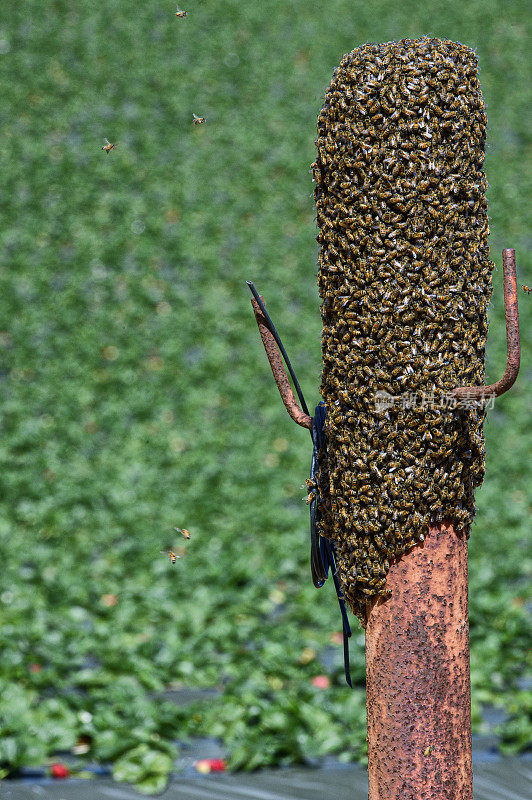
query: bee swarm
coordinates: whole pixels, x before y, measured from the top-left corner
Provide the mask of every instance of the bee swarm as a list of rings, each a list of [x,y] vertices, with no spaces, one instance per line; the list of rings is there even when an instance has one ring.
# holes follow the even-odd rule
[[[461,534],[468,535],[474,512],[474,489],[484,477],[483,408],[446,408],[439,398],[459,386],[483,384],[487,315],[493,265],[489,260],[486,179],[483,171],[486,119],[474,51],[456,42],[424,37],[383,44],[367,44],[346,55],[334,73],[318,120],[317,159],[312,166],[320,248],[318,279],[323,321],[321,394],[326,404],[327,456],[322,458],[315,482],[320,511],[319,532],[336,543],[340,581],[354,614],[365,624],[367,600],[388,594],[385,581],[391,563],[423,539],[431,526],[445,519]],[[397,398],[384,410],[375,404],[379,390]]]

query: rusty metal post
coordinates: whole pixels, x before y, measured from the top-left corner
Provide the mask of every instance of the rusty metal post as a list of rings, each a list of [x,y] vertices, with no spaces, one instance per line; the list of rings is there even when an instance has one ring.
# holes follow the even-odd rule
[[[318,283],[322,300],[322,394],[327,444],[309,487],[321,504],[313,519],[318,534],[335,546],[336,578],[353,612],[366,628],[369,800],[473,800],[468,611],[467,538],[474,513],[474,491],[483,479],[483,407],[510,388],[517,377],[520,359],[515,251],[508,247],[502,252],[507,344],[507,366],[500,380],[490,386],[457,385],[455,381],[482,382],[491,272],[487,246],[488,233],[483,162],[486,119],[473,51],[457,43],[424,37],[381,45],[365,45],[346,55],[335,71],[318,120],[317,158],[313,166],[320,249]],[[267,311],[255,302],[253,308],[270,364],[287,411],[300,426],[311,428],[311,416],[297,405],[267,321]],[[414,413],[411,396],[433,397],[438,388],[442,398],[439,415]],[[452,73],[456,91],[470,103],[460,108],[446,82]],[[459,164],[453,160],[458,152],[466,154]],[[401,409],[391,407],[403,397]]]
[[[392,596],[367,603],[366,658],[369,800],[472,800],[471,688],[470,683],[468,601],[467,538],[456,533],[450,523],[430,528],[426,538],[391,566],[386,580]],[[519,370],[520,352],[515,250],[508,248],[503,251],[503,279],[507,342],[507,365],[503,377],[492,386],[456,388],[452,394],[459,400],[480,400],[501,395],[513,385]],[[291,388],[275,340],[256,301],[251,301],[265,350],[284,404],[293,420],[303,427],[310,427],[312,420],[298,405]]]
[[[369,605],[366,633],[366,659],[369,783],[369,800],[472,800],[471,704],[470,697],[467,556],[467,539],[454,533],[453,527],[442,524],[430,530],[426,539],[391,567],[388,576],[388,585],[392,592],[390,599]]]
[[[366,673],[368,742],[369,800],[472,800],[471,696],[469,652],[467,538],[456,534],[451,524],[442,524],[430,529],[427,538],[391,566],[386,580],[391,592],[390,599],[368,602],[366,636]],[[491,386],[457,388],[451,393],[459,400],[480,401],[503,394],[513,385],[519,371],[520,351],[515,250],[508,248],[503,251],[503,281],[507,342],[507,367],[501,379]]]
[[[366,658],[369,800],[472,800],[471,694],[469,655],[467,540],[466,535],[458,535],[449,522],[431,528],[423,541],[391,565],[386,580],[392,595],[387,599],[373,599],[367,603]],[[503,251],[503,278],[507,343],[507,365],[503,377],[492,386],[456,388],[452,393],[458,401],[481,401],[501,395],[513,385],[519,370],[520,350],[517,299],[515,250],[508,248]],[[265,350],[284,404],[293,420],[303,427],[310,427],[312,420],[298,405],[291,388],[275,340],[256,301],[251,301]]]

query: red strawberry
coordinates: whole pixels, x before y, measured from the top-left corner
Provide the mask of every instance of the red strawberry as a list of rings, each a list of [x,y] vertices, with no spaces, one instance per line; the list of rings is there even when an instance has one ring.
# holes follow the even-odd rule
[[[227,767],[225,759],[213,758],[215,759],[202,759],[197,761],[194,765],[197,771],[203,774],[207,774],[211,772],[221,772],[225,771]]]
[[[50,772],[53,778],[60,779],[67,778],[70,774],[69,770],[64,764],[60,763],[55,763],[50,766]]]

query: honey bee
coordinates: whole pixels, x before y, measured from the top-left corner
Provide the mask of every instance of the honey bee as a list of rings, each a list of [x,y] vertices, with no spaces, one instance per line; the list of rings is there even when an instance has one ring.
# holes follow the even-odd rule
[[[526,285],[522,285],[521,287],[524,292],[528,294],[530,294],[532,291],[532,289]]]
[[[193,123],[196,125],[202,124],[206,122],[206,119],[203,117],[199,117],[195,114],[193,112]]]
[[[177,18],[184,18],[187,16],[187,12],[185,11],[180,10],[178,6],[175,14]]]
[[[177,559],[181,558],[182,557],[178,555],[169,547],[168,547],[161,551],[160,550],[161,554],[164,554],[168,556],[172,564],[175,564]]]
[[[186,529],[181,529],[177,527],[174,527],[174,530],[182,535],[184,539],[188,539],[187,540],[191,538],[190,532]]]
[[[110,143],[108,139],[104,138],[105,143],[106,143],[101,149],[107,153],[108,154],[109,154],[111,150],[115,148],[117,146],[116,143]]]

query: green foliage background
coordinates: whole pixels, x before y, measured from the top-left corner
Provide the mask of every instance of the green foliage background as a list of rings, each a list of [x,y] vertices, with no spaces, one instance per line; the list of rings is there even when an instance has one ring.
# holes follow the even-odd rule
[[[347,760],[363,757],[365,734],[363,632],[356,631],[351,644],[355,693],[344,684],[341,647],[328,639],[340,622],[332,586],[317,593],[310,582],[307,539],[308,509],[301,499],[310,455],[309,436],[290,421],[280,403],[257,333],[245,280],[255,280],[285,341],[309,402],[317,402],[321,355],[314,213],[310,172],[321,97],[342,54],[363,43],[429,34],[454,39],[476,48],[489,120],[487,159],[494,285],[487,367],[488,381],[497,380],[506,362],[500,250],[511,245],[518,253],[519,283],[532,283],[530,237],[526,230],[532,150],[524,119],[531,100],[530,43],[525,0],[314,2],[303,0],[190,0],[187,19],[177,20],[172,2],[52,0],[48,4],[3,0],[0,24],[1,371],[0,648],[0,763],[10,769],[40,761],[85,734],[93,736],[92,758],[123,760],[157,761],[157,752],[173,756],[173,740],[214,734],[225,739],[235,768],[287,763],[331,752]],[[481,731],[480,704],[499,704],[509,716],[501,731],[508,752],[524,747],[530,733],[522,665],[527,642],[525,580],[527,527],[531,512],[530,346],[531,298],[520,294],[523,363],[519,381],[488,416],[487,474],[470,543],[472,681],[475,728]],[[169,686],[225,686],[221,698],[187,712],[159,701],[155,693]],[[192,530],[187,556],[173,567],[160,553],[176,524]],[[149,791],[169,769],[170,757],[134,776]],[[332,675],[331,690],[316,690],[309,681],[322,671]],[[104,136],[119,145],[108,157],[100,150]],[[206,126],[192,126],[192,111],[207,118]],[[332,672],[319,661],[333,647]]]

